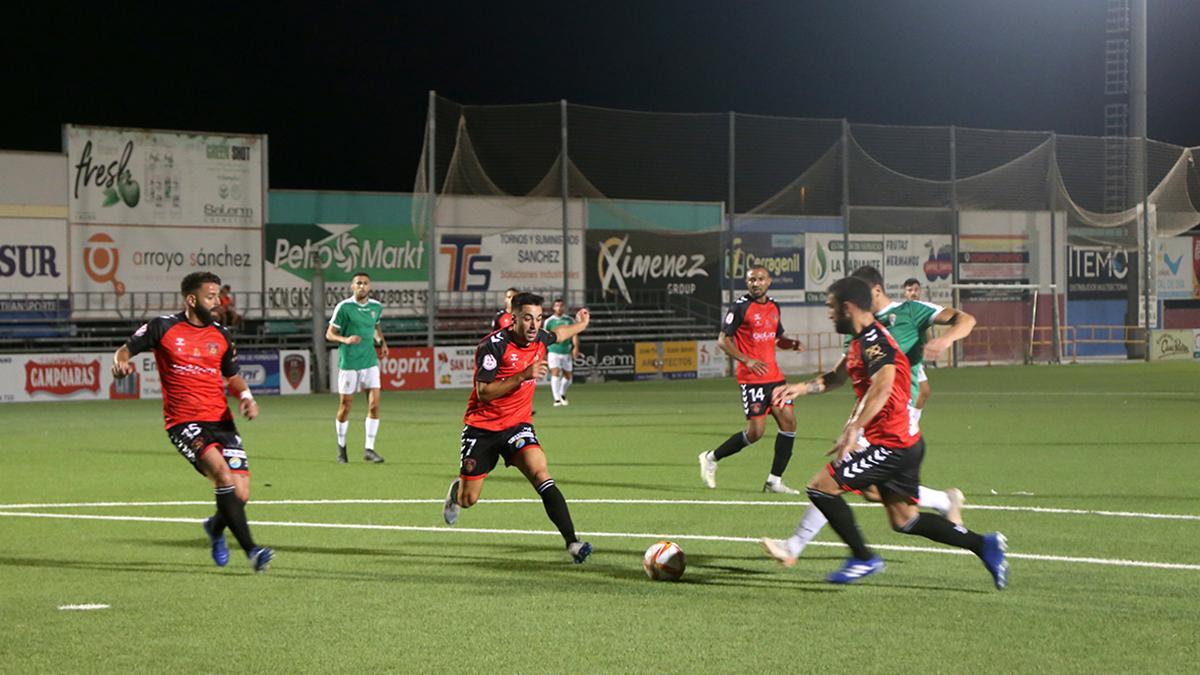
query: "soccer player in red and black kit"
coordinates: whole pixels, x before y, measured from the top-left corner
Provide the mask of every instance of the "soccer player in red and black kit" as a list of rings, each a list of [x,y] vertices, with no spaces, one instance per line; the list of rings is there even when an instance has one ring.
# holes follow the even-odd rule
[[[497,311],[493,318],[491,326],[492,331],[507,329],[511,327],[514,321],[513,310],[513,299],[521,292],[515,288],[508,288],[505,292],[505,307]]]
[[[547,372],[547,347],[563,340],[569,340],[588,326],[589,311],[583,308],[575,315],[576,324],[559,326],[552,332],[543,331],[543,297],[521,292],[511,300],[513,323],[509,328],[494,331],[481,341],[477,349],[474,383],[464,418],[460,452],[460,475],[450,485],[443,512],[446,523],[452,525],[457,521],[462,508],[469,508],[477,502],[482,490],[483,480],[502,457],[507,465],[515,465],[531,483],[541,498],[548,516],[562,535],[574,563],[583,563],[592,551],[591,544],[577,540],[566,501],[549,472],[545,455],[532,424],[532,402],[536,384]]]
[[[228,527],[247,555],[254,572],[265,572],[274,555],[271,548],[257,546],[252,538],[244,508],[249,498],[249,468],[246,453],[226,400],[225,389],[240,399],[239,412],[252,421],[259,410],[246,382],[239,374],[235,345],[227,329],[214,321],[214,309],[219,306],[221,281],[217,274],[197,272],[187,275],[180,284],[186,310],[177,314],[158,317],[141,326],[113,356],[112,376],[121,379],[134,371],[132,355],[153,350],[160,377],[166,430],[169,439],[198,472],[210,479],[215,487],[216,513],[203,523],[210,540],[213,560],[219,566],[225,566],[230,558],[223,531]]]
[[[841,492],[877,486],[893,530],[922,537],[975,552],[991,574],[997,590],[1007,587],[1006,539],[999,533],[980,535],[937,514],[919,511],[916,503],[925,441],[910,423],[908,403],[911,396],[910,363],[902,350],[872,312],[871,287],[861,279],[849,276],[834,283],[828,290],[826,303],[837,333],[854,336],[846,352],[846,367],[856,393],[856,404],[831,452],[835,459],[816,473],[807,486],[807,495],[852,552],[842,567],[827,578],[832,583],[849,584],[884,570],[883,560],[869,549]],[[782,386],[776,394],[776,401],[797,393]],[[861,432],[869,445],[864,448],[857,443]]]
[[[718,462],[760,439],[765,431],[765,417],[770,412],[778,426],[771,469],[762,491],[798,495],[799,491],[785,485],[781,479],[792,455],[796,426],[792,402],[788,400],[779,404],[772,404],[773,391],[786,383],[776,361],[775,346],[786,349],[804,349],[800,343],[784,337],[779,307],[767,293],[771,283],[769,271],[760,265],[748,269],[745,278],[748,293],[741,297],[725,315],[722,330],[717,340],[723,350],[738,362],[736,376],[741,389],[744,413],[747,420],[746,429],[734,434],[714,450],[699,453],[701,480],[710,488],[716,488],[715,475]]]

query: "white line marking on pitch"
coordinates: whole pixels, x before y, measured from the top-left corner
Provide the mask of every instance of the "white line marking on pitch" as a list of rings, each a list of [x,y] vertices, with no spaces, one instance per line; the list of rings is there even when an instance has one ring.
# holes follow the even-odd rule
[[[60,605],[57,609],[68,611],[85,611],[105,609],[111,608],[109,604],[68,604],[66,605]]]
[[[260,528],[271,526],[309,528],[440,533],[502,534],[536,536],[561,536],[558,531],[425,526],[263,521],[256,520],[249,523]],[[1126,567],[1200,571],[1200,564],[1166,563],[1162,562],[1020,553],[1008,552],[1008,558],[1019,559]],[[0,517],[18,517],[135,522],[200,524],[204,519],[136,516],[116,516],[19,512],[0,512]],[[684,540],[747,543],[757,543],[759,538],[710,535],[604,532],[578,532],[582,536],[633,539]],[[973,555],[962,549],[872,544],[872,548],[893,551],[961,555]],[[810,542],[811,546],[845,547],[839,542]]]
[[[1024,512],[1031,513],[1196,521],[1200,521],[1200,515],[1062,508],[1052,507],[967,504],[964,510]],[[808,507],[807,501],[776,501],[665,499],[642,499],[585,498],[569,500],[573,504],[664,505],[732,506]],[[212,501],[146,501],[142,502],[97,502],[0,504],[0,509],[31,509],[182,506],[212,506]],[[353,505],[357,504],[396,505],[441,504],[443,499],[420,498],[416,499],[325,499],[293,500],[257,500],[252,502],[254,506],[303,505]],[[481,499],[479,504],[542,504],[541,499],[525,498],[508,499]],[[868,503],[851,503],[855,508],[878,508],[880,504]]]

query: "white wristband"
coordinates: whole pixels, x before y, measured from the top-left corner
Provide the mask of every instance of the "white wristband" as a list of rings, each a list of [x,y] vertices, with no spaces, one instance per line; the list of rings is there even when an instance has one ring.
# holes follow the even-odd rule
[[[240,400],[249,400],[253,402],[254,398],[250,389],[245,389],[240,395]]]

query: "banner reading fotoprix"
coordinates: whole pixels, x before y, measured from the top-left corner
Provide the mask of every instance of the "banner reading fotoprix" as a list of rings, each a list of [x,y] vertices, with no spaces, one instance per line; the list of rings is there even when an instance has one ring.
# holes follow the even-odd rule
[[[426,347],[418,348],[391,348],[386,358],[380,360],[381,389],[386,391],[435,389],[434,349]],[[329,352],[329,366],[331,387],[335,389],[339,372],[338,363],[338,353],[335,348]]]
[[[73,223],[129,224],[163,226],[223,226],[259,228],[263,225],[265,137],[65,125],[68,160],[69,221]]]
[[[153,226],[127,226],[93,225],[74,223],[70,228],[72,263],[70,270],[72,292],[92,292],[105,297],[92,297],[85,303],[76,303],[74,318],[119,316],[115,306],[128,306],[127,294],[136,292],[159,293],[178,297],[182,277],[194,271],[212,271],[236,292],[257,291],[261,285],[261,240],[259,230],[243,229],[166,228]],[[105,306],[110,309],[88,309]]]
[[[416,235],[411,221],[412,195],[274,191],[269,195],[272,220],[265,227],[266,299],[269,316],[282,317],[308,313],[314,264],[320,266],[326,289],[324,313],[329,316],[337,302],[351,295],[350,282],[354,274],[361,271],[371,275],[372,295],[389,307],[424,307],[428,288],[428,243]]]
[[[588,229],[586,254],[588,289],[600,289],[611,302],[636,303],[640,293],[665,291],[668,295],[688,296],[712,305],[720,304],[720,277],[719,266],[720,232],[693,233],[605,230]]]
[[[7,293],[65,293],[68,289],[67,225],[63,220],[0,218],[0,289]]]

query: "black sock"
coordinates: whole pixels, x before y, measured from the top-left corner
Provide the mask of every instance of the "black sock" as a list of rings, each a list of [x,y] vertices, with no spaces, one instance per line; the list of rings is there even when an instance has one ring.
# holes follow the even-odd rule
[[[547,515],[556,526],[568,545],[577,541],[573,524],[566,501],[561,492],[557,487],[553,479],[549,479],[537,486],[536,490],[542,498]]]
[[[934,541],[969,550],[979,556],[982,552],[983,540],[982,536],[961,526],[957,526],[942,516],[933,513],[923,512],[904,526],[897,530],[909,534],[918,535]]]
[[[854,557],[863,560],[872,559],[874,555],[866,545],[849,506],[840,495],[832,495],[810,488],[806,492],[812,504],[817,507],[827,519],[830,525],[838,535],[849,547]]]
[[[251,536],[244,509],[244,502],[236,495],[234,485],[216,487],[215,491],[217,507],[227,526],[233,534],[239,544],[247,554],[256,547]]]
[[[774,449],[774,457],[771,472],[772,475],[781,477],[786,469],[792,455],[795,436],[795,432],[785,432],[781,431],[776,434]]]
[[[226,527],[226,522],[219,508],[210,519],[211,528],[214,535],[220,535]]]
[[[738,432],[734,434],[713,451],[713,456],[714,460],[719,461],[724,458],[737,453],[750,444],[747,440],[744,432]]]

